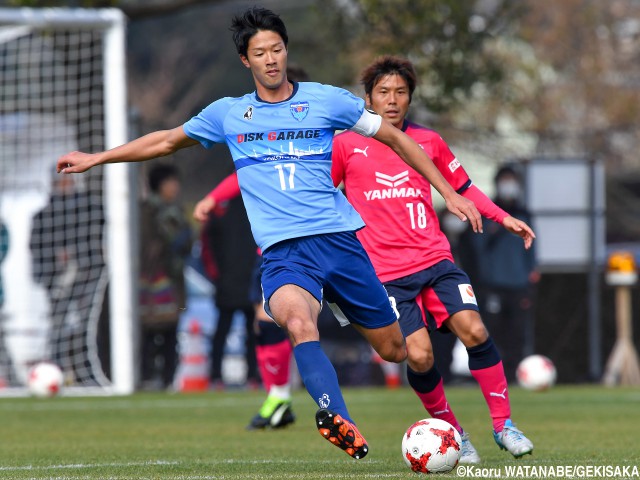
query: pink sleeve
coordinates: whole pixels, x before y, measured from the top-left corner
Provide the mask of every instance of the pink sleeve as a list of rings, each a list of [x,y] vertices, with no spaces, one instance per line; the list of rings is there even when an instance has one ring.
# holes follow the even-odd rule
[[[222,202],[230,200],[240,195],[240,189],[237,178],[237,174],[235,171],[218,184],[207,196],[213,199],[218,204]]]
[[[479,189],[475,185],[471,184],[461,195],[474,202],[478,210],[483,216],[496,222],[502,224],[503,221],[509,214],[499,207]]]
[[[424,145],[425,150],[448,183],[457,191],[469,182],[469,177],[461,164],[454,155],[445,141],[439,134],[434,132],[431,137],[429,143]]]

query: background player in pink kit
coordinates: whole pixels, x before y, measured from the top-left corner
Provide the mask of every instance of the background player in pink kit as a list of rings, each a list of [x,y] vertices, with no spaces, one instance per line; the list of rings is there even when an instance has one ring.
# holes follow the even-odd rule
[[[408,381],[432,417],[444,419],[456,427],[463,436],[462,463],[478,463],[480,458],[448,405],[441,376],[434,365],[433,352],[428,331],[439,328],[447,329],[457,335],[468,350],[470,371],[478,382],[485,398],[493,421],[494,438],[499,447],[507,450],[516,457],[532,452],[533,444],[512,423],[507,383],[499,354],[480,317],[475,296],[467,275],[454,265],[449,243],[440,228],[432,203],[430,183],[407,165],[388,147],[345,131],[334,138],[332,177],[335,185],[344,182],[347,198],[360,214],[367,225],[357,233],[390,297],[395,300],[408,350],[407,369]],[[412,64],[403,58],[386,56],[376,61],[363,72],[362,78],[368,107],[414,139],[422,147],[455,190],[474,202],[482,215],[501,224],[509,231],[522,237],[525,249],[530,247],[535,236],[527,224],[510,216],[496,205],[474,185],[443,139],[434,131],[408,121],[406,117],[416,84],[416,76]]]
[[[256,355],[258,366],[264,387],[268,395],[260,409],[247,426],[249,430],[268,428],[279,428],[287,426],[295,421],[291,403],[290,368],[293,350],[291,343],[285,331],[272,321],[263,308],[259,274],[258,270],[251,288],[251,292],[246,292],[254,305],[255,315],[255,323],[253,331],[256,336]],[[209,214],[219,205],[240,195],[240,190],[235,171],[217,185],[214,189],[196,204],[193,214],[194,218],[201,222],[207,221]]]

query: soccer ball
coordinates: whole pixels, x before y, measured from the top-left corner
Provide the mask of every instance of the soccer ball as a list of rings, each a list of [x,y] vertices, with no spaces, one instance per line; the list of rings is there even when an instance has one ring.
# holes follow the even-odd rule
[[[543,391],[552,387],[555,383],[557,374],[556,369],[552,361],[544,355],[532,355],[523,359],[519,364],[516,371],[516,375],[519,385],[526,389],[534,391]]]
[[[60,368],[55,364],[48,362],[39,362],[30,369],[28,379],[28,387],[31,394],[37,397],[52,397],[57,395],[60,391],[63,385],[64,377]]]
[[[402,453],[405,463],[416,473],[445,473],[451,471],[459,462],[461,443],[461,437],[458,431],[449,423],[440,419],[429,418],[418,421],[408,428],[402,439]]]

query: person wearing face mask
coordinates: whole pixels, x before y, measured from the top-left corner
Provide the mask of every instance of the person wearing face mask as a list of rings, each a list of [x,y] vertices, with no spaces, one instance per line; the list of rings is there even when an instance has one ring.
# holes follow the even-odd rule
[[[520,238],[511,234],[493,222],[484,222],[484,235],[474,235],[463,233],[460,238],[460,261],[472,280],[478,294],[481,316],[491,332],[501,353],[507,380],[514,380],[517,366],[520,360],[533,352],[533,325],[535,286],[540,277],[536,269],[535,248],[523,249]],[[499,168],[494,178],[495,192],[494,203],[512,216],[531,224],[530,214],[523,201],[524,191],[521,178],[516,168],[510,165],[505,165]]]

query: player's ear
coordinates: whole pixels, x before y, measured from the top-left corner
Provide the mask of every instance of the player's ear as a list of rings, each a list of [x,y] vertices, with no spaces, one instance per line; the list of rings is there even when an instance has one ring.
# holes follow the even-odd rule
[[[240,53],[239,57],[241,61],[246,68],[250,68],[250,64],[246,56],[241,54]]]
[[[371,108],[372,103],[371,101],[371,97],[369,93],[365,94],[365,99],[367,108]]]

